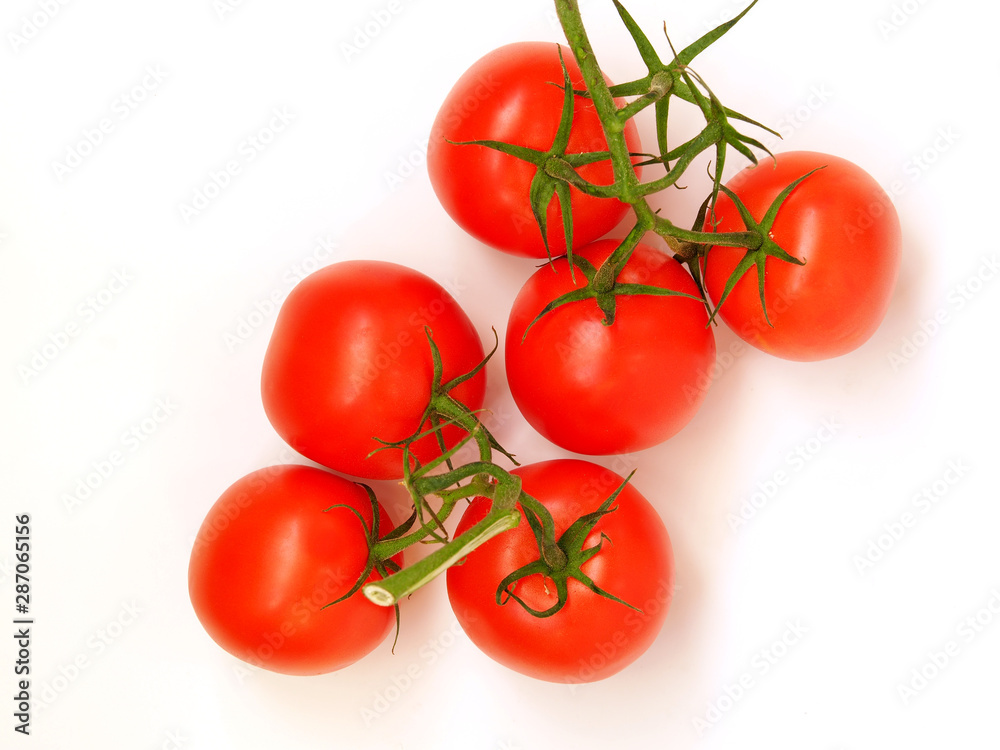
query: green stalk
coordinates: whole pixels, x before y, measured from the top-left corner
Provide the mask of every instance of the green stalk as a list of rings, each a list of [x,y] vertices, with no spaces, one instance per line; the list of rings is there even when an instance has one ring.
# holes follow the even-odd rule
[[[644,201],[633,205],[640,217],[640,221],[644,219],[649,223],[651,229],[666,240],[674,250],[673,242],[682,242],[716,245],[731,247],[746,247],[753,248],[759,246],[760,238],[758,234],[750,231],[723,233],[705,232],[685,229],[677,226],[665,218],[654,213],[650,207]]]
[[[659,60],[646,37],[618,2],[619,10],[651,71],[648,78],[634,82],[644,94],[620,110],[604,77],[586,32],[577,0],[555,0],[556,11],[564,33],[580,68],[590,97],[598,114],[607,142],[615,178],[612,188],[618,199],[631,205],[637,221],[632,233],[604,263],[599,275],[618,274],[628,260],[642,234],[651,230],[663,238],[678,257],[688,261],[699,245],[718,245],[756,249],[765,241],[757,232],[716,233],[682,229],[655,213],[646,201],[646,197],[674,185],[696,156],[714,145],[718,152],[717,178],[721,176],[725,146],[731,144],[752,159],[746,144],[761,146],[757,142],[738,133],[727,123],[726,116],[758,124],[725,108],[709,93],[709,99],[699,91],[690,73],[682,68],[697,54],[721,36],[753,6],[753,2],[737,17],[710,32],[675,56],[675,62],[682,65],[681,79],[676,79]],[[623,131],[630,118],[652,103],[656,106],[658,140],[662,158],[667,159],[665,123],[669,98],[674,94],[701,107],[708,123],[704,131],[674,154],[678,161],[663,178],[642,184],[636,173]]]
[[[381,606],[393,606],[402,598],[412,593],[439,575],[451,566],[490,539],[518,525],[522,514],[516,507],[519,498],[523,497],[520,478],[493,466],[501,476],[489,487],[493,502],[490,510],[485,517],[462,534],[419,561],[376,583],[367,584],[363,589],[364,594],[373,602]],[[467,467],[461,467],[454,474]]]
[[[619,188],[619,199],[628,204],[643,198],[638,192],[639,180],[633,169],[631,157],[623,131],[628,120],[620,115],[617,105],[606,83],[585,29],[577,0],[555,0],[556,10],[565,35],[581,70],[587,89],[599,116],[608,146],[614,172],[615,183]]]
[[[402,598],[412,593],[446,570],[456,562],[493,537],[517,526],[520,520],[520,512],[515,509],[502,511],[494,507],[486,517],[461,535],[421,560],[378,582],[365,585],[362,590],[368,599],[381,606],[392,606]]]
[[[393,557],[408,548],[423,541],[440,529],[443,522],[447,519],[457,502],[461,499],[461,495],[456,493],[444,500],[438,512],[428,521],[416,530],[397,538],[383,539],[374,544],[372,548],[375,557],[380,560],[385,560]],[[471,490],[467,496],[473,496],[477,493],[473,485],[466,485]]]

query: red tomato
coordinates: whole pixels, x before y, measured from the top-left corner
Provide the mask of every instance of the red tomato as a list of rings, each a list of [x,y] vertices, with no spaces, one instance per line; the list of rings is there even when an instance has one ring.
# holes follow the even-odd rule
[[[197,535],[189,564],[189,593],[196,615],[210,636],[225,650],[246,662],[278,673],[313,676],[343,668],[369,653],[385,639],[396,623],[393,609],[372,604],[359,590],[346,600],[322,609],[349,591],[362,574],[369,556],[365,530],[360,518],[347,508],[326,509],[341,503],[355,509],[370,530],[373,522],[372,503],[362,486],[315,467],[284,465],[259,470],[243,477],[226,490],[210,510]],[[392,530],[392,522],[379,504],[380,535]],[[381,579],[374,570],[365,582]]]
[[[818,167],[825,167],[802,181],[782,204],[770,233],[776,244],[806,264],[802,266],[768,256],[765,262],[765,299],[769,326],[761,306],[756,268],[752,268],[736,284],[718,314],[741,338],[759,349],[789,360],[811,361],[835,357],[856,349],[871,337],[886,315],[901,263],[901,232],[898,216],[887,194],[870,175],[846,159],[814,152],[787,152],[738,173],[727,186],[741,199],[758,222],[784,187]],[[704,278],[710,298],[717,304],[728,280],[746,250],[714,245],[704,261]],[[716,207],[717,232],[743,231],[746,227],[731,199],[721,194]]]
[[[522,42],[503,46],[486,55],[465,72],[447,96],[433,124],[426,159],[431,183],[443,207],[456,223],[481,242],[510,254],[546,259],[546,250],[529,201],[529,188],[537,169],[534,165],[483,146],[450,144],[445,141],[496,140],[547,152],[556,136],[563,104],[563,73],[556,43]],[[629,207],[615,199],[594,198],[571,187],[574,247],[582,246],[606,234],[623,218]],[[606,151],[608,147],[593,102],[577,96],[567,152]],[[558,199],[548,205],[547,218],[549,244],[553,257],[564,253],[566,245]],[[578,172],[593,184],[611,184],[614,178],[610,160],[579,167]],[[586,88],[570,48],[563,46],[563,58],[575,88]],[[624,131],[631,152],[641,151],[636,128],[631,120]]]
[[[678,432],[692,418],[703,401],[715,359],[715,343],[704,304],[698,299],[641,295],[618,297],[616,319],[611,326],[603,325],[604,314],[593,299],[567,303],[546,314],[523,336],[529,324],[549,302],[587,281],[580,269],[575,271],[575,284],[571,279],[567,260],[563,258],[539,269],[522,288],[513,305],[506,334],[505,351],[507,378],[516,404],[529,423],[546,438],[565,449],[584,454],[599,455],[638,451],[658,444]],[[640,243],[619,277],[619,282],[645,284],[698,296],[697,286],[681,264],[653,248]],[[616,242],[604,239],[577,251],[596,267],[613,252]]]
[[[395,442],[416,433],[431,394],[433,370],[431,350],[423,328],[430,327],[443,361],[443,383],[474,369],[484,358],[483,346],[472,323],[453,297],[435,281],[412,269],[382,261],[347,261],[330,265],[306,277],[292,290],[279,312],[263,364],[261,386],[264,409],[273,427],[296,451],[319,463],[346,474],[371,479],[397,479],[403,477],[402,452],[394,448],[366,457],[380,445],[374,438]],[[485,392],[484,369],[454,389],[451,394],[471,409],[481,408]],[[441,454],[433,435],[411,446],[421,463]],[[456,426],[444,429],[447,445],[454,445],[463,434]]]
[[[642,611],[638,611],[595,593],[571,577],[565,606],[547,618],[534,617],[513,599],[500,606],[495,600],[498,584],[512,572],[540,557],[536,542],[527,521],[479,546],[463,563],[447,569],[447,586],[451,605],[463,629],[479,649],[506,667],[544,681],[570,683],[598,681],[619,672],[645,652],[662,628],[672,596],[674,581],[673,556],[669,536],[658,513],[634,487],[627,485],[611,506],[617,509],[601,517],[583,545],[584,549],[602,543],[601,550],[580,569],[601,588]],[[553,514],[557,538],[581,515],[594,511],[621,485],[622,477],[595,464],[575,459],[559,459],[517,468],[513,473],[522,478],[523,490],[543,504]],[[538,573],[516,583],[515,593],[534,609],[545,610],[557,601],[553,587]],[[477,497],[467,508],[455,531],[459,534],[487,515],[491,501]]]

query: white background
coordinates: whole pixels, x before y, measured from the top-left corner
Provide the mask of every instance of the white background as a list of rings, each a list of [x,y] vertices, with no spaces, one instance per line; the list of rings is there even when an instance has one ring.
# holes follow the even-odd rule
[[[32,737],[15,734],[12,700],[0,712],[0,746],[40,748],[479,748],[606,747],[610,741],[676,748],[882,748],[995,747],[1000,651],[1000,512],[991,470],[997,451],[996,314],[993,162],[996,5],[987,3],[847,0],[838,3],[764,0],[694,67],[726,103],[783,130],[773,148],[822,150],[855,160],[894,193],[905,236],[901,276],[885,325],[861,350],[830,362],[798,365],[746,349],[733,356],[734,335],[718,329],[719,374],[699,415],[678,437],[644,454],[598,461],[625,472],[662,513],[676,547],[677,591],[666,627],[643,659],[610,680],[577,688],[530,681],[488,661],[459,633],[439,580],[408,602],[395,656],[388,644],[343,672],[309,679],[245,670],[204,635],[186,597],[186,566],[192,538],[211,503],[233,480],[258,467],[297,459],[271,430],[258,399],[259,368],[275,315],[263,300],[283,297],[304,269],[346,258],[388,258],[422,270],[452,289],[488,344],[533,265],[472,242],[439,208],[425,175],[423,149],[434,114],[454,80],[479,56],[508,41],[562,38],[547,1],[484,3],[403,0],[344,3],[187,0],[163,4],[10,0],[0,15],[0,280],[3,506],[0,528],[0,617],[14,630],[14,514],[32,515]],[[664,19],[681,45],[740,9],[737,2],[632,1],[628,7],[656,40]],[[512,406],[499,357],[491,364],[488,403],[497,414],[499,439],[525,462],[566,455],[531,432]],[[643,74],[609,2],[590,0],[582,4],[599,60],[615,81]],[[185,220],[180,208],[234,158],[241,170],[198,215]],[[689,192],[664,195],[661,206],[677,223],[689,223],[705,189],[693,172]],[[65,501],[115,450],[124,458],[81,503]],[[55,168],[107,117],[110,132],[69,172]],[[15,692],[13,638],[0,638],[0,696]],[[245,140],[270,125],[277,110],[290,122],[249,160]],[[394,486],[378,486],[398,520],[403,502]],[[906,513],[913,522],[896,540],[886,534]]]

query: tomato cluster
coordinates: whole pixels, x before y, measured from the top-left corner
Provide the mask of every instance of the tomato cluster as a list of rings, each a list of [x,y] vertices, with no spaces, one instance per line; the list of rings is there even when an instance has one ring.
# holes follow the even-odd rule
[[[348,666],[378,646],[399,622],[399,601],[443,571],[454,614],[472,642],[496,661],[531,677],[556,682],[591,682],[618,673],[646,651],[662,628],[673,593],[674,566],[669,535],[654,506],[627,479],[588,460],[570,457],[507,469],[496,462],[495,452],[516,464],[482,423],[488,360],[476,325],[448,292],[432,278],[404,266],[368,259],[330,264],[300,281],[278,313],[261,372],[261,398],[270,424],[291,447],[316,464],[264,468],[237,481],[214,503],[197,534],[188,571],[193,610],[211,637],[239,659],[279,672],[312,675]],[[810,152],[783,153],[757,161],[748,146],[761,144],[737,131],[730,120],[753,122],[721,106],[689,69],[692,57],[731,28],[729,21],[663,64],[622,7],[618,7],[651,73],[617,87],[600,71],[574,14],[561,18],[570,46],[518,42],[492,52],[469,68],[447,96],[433,125],[427,160],[431,183],[445,211],[475,239],[504,253],[548,261],[529,275],[509,311],[503,354],[511,394],[525,420],[552,443],[573,454],[603,456],[651,449],[681,432],[708,396],[718,319],[756,348],[792,360],[820,360],[846,354],[870,339],[887,310],[900,264],[900,226],[888,197],[868,174],[843,158]],[[681,229],[649,207],[646,197],[675,183],[696,155],[709,148],[750,154],[753,164],[723,185],[718,171],[693,229]],[[667,149],[666,102],[671,96],[699,107],[707,123],[701,137]],[[396,525],[363,480],[400,480],[414,501],[411,516]],[[648,106],[655,110],[658,154],[643,153],[633,118]],[[406,567],[403,551],[415,543],[437,544],[437,551]],[[444,522],[463,501],[468,502],[452,534]],[[626,237],[610,237],[629,213],[635,220]],[[458,462],[466,445],[478,450],[478,460]],[[646,240],[649,234],[664,239],[670,253]]]

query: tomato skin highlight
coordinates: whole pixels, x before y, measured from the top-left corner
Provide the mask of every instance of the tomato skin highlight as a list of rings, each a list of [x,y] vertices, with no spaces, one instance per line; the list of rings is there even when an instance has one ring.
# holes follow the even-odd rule
[[[444,101],[431,129],[427,158],[429,178],[441,204],[454,221],[477,240],[509,254],[545,259],[548,255],[529,202],[529,187],[537,169],[534,165],[483,146],[448,143],[492,139],[547,152],[556,136],[563,104],[563,72],[555,42],[518,42],[499,47],[476,62],[462,75]],[[615,227],[629,209],[617,199],[591,197],[571,187],[574,249],[599,238]],[[567,152],[606,151],[608,147],[593,102],[577,96]],[[547,208],[548,240],[553,257],[565,252],[566,244],[560,209],[556,198]],[[615,179],[610,159],[578,168],[584,178],[595,184],[611,184]],[[563,58],[575,88],[586,88],[570,48],[562,45]],[[641,152],[637,128],[630,120],[624,132],[631,153]]]
[[[615,323],[603,325],[604,315],[593,298],[564,304],[544,316],[524,335],[528,325],[546,305],[564,293],[587,283],[583,273],[576,268],[574,284],[567,260],[558,258],[553,265],[540,268],[523,286],[512,307],[505,339],[505,364],[511,392],[521,413],[540,434],[561,447],[585,455],[608,455],[643,450],[669,439],[691,420],[705,398],[717,352],[705,305],[698,299],[644,295],[618,296]],[[682,265],[655,248],[640,243],[619,277],[621,283],[641,283],[699,296],[697,285]],[[601,240],[577,251],[596,267],[614,251],[616,241]]]
[[[293,675],[317,675],[344,668],[369,653],[387,637],[395,625],[394,609],[371,604],[359,590],[349,598],[325,609],[321,608],[348,592],[363,572],[369,553],[362,521],[347,508],[326,509],[342,503],[357,511],[370,529],[373,521],[370,499],[361,486],[319,468],[285,464],[255,471],[232,484],[210,509],[197,534],[189,564],[189,596],[198,619],[213,640],[231,654],[248,663],[275,672]],[[392,530],[392,521],[380,504],[380,533]],[[374,570],[367,581],[381,579]]]
[[[431,394],[434,364],[423,326],[429,327],[442,355],[444,383],[475,368],[485,355],[474,325],[452,296],[433,279],[412,269],[390,262],[357,260],[337,263],[310,274],[293,289],[280,309],[264,359],[260,388],[266,415],[277,432],[294,450],[324,466],[357,477],[371,479],[398,479],[403,476],[402,451],[387,449],[368,456],[381,445],[374,438],[395,442],[416,433]],[[482,406],[486,388],[485,369],[453,390],[452,395],[474,411]],[[424,463],[441,454],[433,434],[411,445],[415,456]],[[452,425],[443,430],[447,446],[453,446],[465,433]]]
[[[788,152],[741,171],[727,185],[746,205],[755,219],[760,220],[773,200],[789,184],[816,167],[824,167],[798,185],[780,207],[771,235],[779,246],[806,264],[801,266],[770,257],[765,262],[765,297],[769,326],[760,303],[756,269],[752,269],[737,282],[718,314],[740,338],[763,351],[789,360],[812,361],[834,358],[855,350],[871,338],[887,312],[901,264],[901,230],[898,216],[889,196],[867,172],[843,158],[814,152]],[[703,262],[705,284],[710,297],[717,305],[727,280],[744,254],[744,249],[712,246]],[[744,223],[731,199],[721,194],[716,207],[717,232],[745,231]]]
[[[535,618],[513,599],[500,606],[495,602],[496,587],[508,574],[539,557],[537,546],[527,521],[483,544],[447,573],[447,589],[453,611],[466,634],[480,650],[500,664],[535,679],[560,683],[590,682],[604,679],[624,669],[648,649],[662,628],[672,598],[674,583],[673,554],[669,536],[660,515],[630,483],[613,502],[617,509],[601,518],[583,545],[587,549],[601,541],[601,533],[606,534],[601,551],[580,567],[598,586],[643,611],[637,611],[595,593],[571,578],[566,605],[551,617]],[[622,477],[594,463],[577,459],[557,459],[516,468],[512,473],[522,478],[523,490],[546,506],[555,518],[556,538],[580,516],[593,511],[624,482]],[[547,592],[540,575],[518,581],[516,593],[538,610],[555,603],[554,589]],[[477,497],[467,508],[456,529],[458,535],[486,515],[491,502]]]

